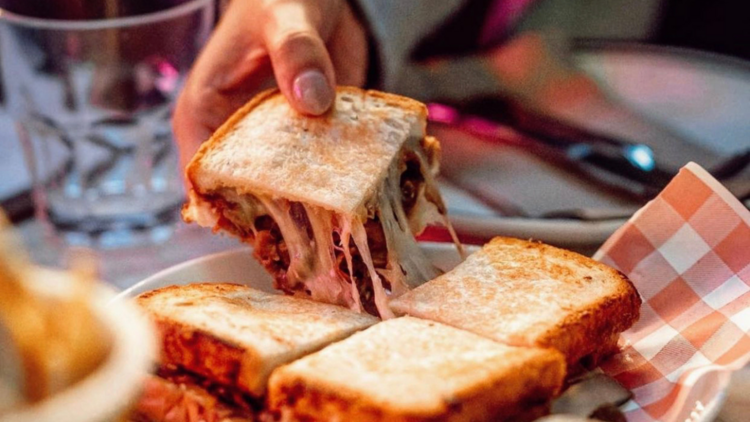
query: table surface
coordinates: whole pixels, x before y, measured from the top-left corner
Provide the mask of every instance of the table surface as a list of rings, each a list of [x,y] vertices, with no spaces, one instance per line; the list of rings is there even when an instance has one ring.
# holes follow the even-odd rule
[[[128,248],[94,251],[98,259],[100,275],[103,280],[121,290],[132,285],[141,280],[162,270],[183,262],[206,255],[230,249],[240,247],[240,243],[236,239],[223,235],[214,235],[210,230],[181,222],[177,224],[174,235],[162,244],[150,244]],[[18,229],[31,259],[42,266],[66,267],[66,261],[69,254],[69,248],[51,234],[49,230],[37,220],[30,220],[21,224]],[[248,250],[248,259],[253,259],[250,250]]]

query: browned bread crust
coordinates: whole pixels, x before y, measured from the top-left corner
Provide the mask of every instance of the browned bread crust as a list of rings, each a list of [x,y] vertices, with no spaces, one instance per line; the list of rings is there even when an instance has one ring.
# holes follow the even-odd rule
[[[421,414],[400,411],[364,401],[362,397],[352,396],[344,397],[337,391],[322,389],[315,385],[310,385],[303,380],[278,392],[285,402],[278,405],[275,411],[270,413],[274,419],[289,422],[324,422],[332,420],[367,422],[466,422],[474,421],[511,422],[530,422],[548,414],[550,410],[552,392],[544,389],[537,389],[527,392],[521,401],[516,403],[499,401],[485,402],[479,398],[452,401],[448,405],[448,409],[442,414]]]
[[[148,311],[157,328],[162,340],[160,363],[165,366],[175,366],[205,377],[219,384],[236,387],[247,394],[257,397],[264,395],[268,376],[274,368],[320,348],[375,323],[377,319],[369,315],[356,313],[344,308],[281,295],[269,294],[242,285],[226,283],[197,283],[183,286],[171,286],[143,293],[136,299],[138,304]]]
[[[224,339],[217,338],[214,334],[201,331],[190,325],[182,323],[170,317],[151,312],[151,316],[156,325],[162,341],[160,361],[163,365],[175,365],[208,378],[225,385],[235,385],[246,390],[251,389],[243,379],[241,368],[248,372],[258,371],[262,358],[253,350],[247,350],[241,346]],[[186,286],[169,286],[164,288],[146,292],[137,297],[137,303],[142,307],[150,310],[159,305],[157,299],[165,295],[180,295]],[[236,284],[222,283],[206,283],[198,285],[191,285],[191,289],[196,289],[207,295],[216,294],[221,295],[246,289],[247,287]]]
[[[642,301],[633,283],[622,273],[604,264],[574,252],[558,248],[539,242],[530,242],[511,238],[497,237],[490,242],[495,245],[504,244],[527,249],[538,249],[542,256],[550,254],[557,255],[588,268],[595,268],[604,272],[609,276],[609,283],[614,287],[614,291],[602,297],[592,306],[586,309],[578,309],[569,313],[565,318],[557,322],[545,333],[538,338],[535,345],[543,347],[551,347],[564,352],[570,365],[588,357],[597,363],[603,357],[613,353],[613,344],[616,345],[619,334],[634,325],[639,318]],[[550,274],[561,279],[569,277],[568,268],[551,266]],[[581,275],[583,281],[590,279],[591,275]],[[503,259],[504,255],[498,254],[497,259]]]

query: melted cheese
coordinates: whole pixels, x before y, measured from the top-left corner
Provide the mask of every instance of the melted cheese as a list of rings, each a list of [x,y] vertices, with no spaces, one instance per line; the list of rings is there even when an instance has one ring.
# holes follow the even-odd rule
[[[350,283],[342,277],[336,265],[335,248],[333,240],[333,221],[336,217],[333,212],[309,205],[304,206],[314,234],[314,242],[311,246],[315,251],[317,259],[313,264],[314,270],[311,278],[306,280],[306,285],[311,292],[313,299],[318,300],[322,299],[327,302],[347,305],[351,307],[354,303],[351,292],[348,286]]]
[[[332,226],[333,213],[318,207],[305,205],[305,209],[313,234],[313,239],[308,236],[307,227],[301,226],[290,215],[291,207],[289,201],[282,199],[275,199],[259,196],[260,201],[278,225],[287,247],[290,259],[290,263],[287,273],[287,281],[290,288],[295,289],[299,285],[304,285],[312,299],[323,302],[350,306],[353,301],[346,281],[340,276],[335,264],[334,246],[332,236],[333,231]]]
[[[351,236],[351,222],[350,220],[339,215],[339,220],[340,234],[342,249],[346,261],[349,274],[353,274],[353,261],[350,249],[349,248],[349,243]],[[358,311],[362,309],[361,301],[358,289],[355,282],[350,282],[351,292],[351,296],[354,302],[349,306],[353,309]]]
[[[385,236],[388,252],[389,270],[396,271],[400,266],[404,279],[393,285],[394,295],[399,295],[406,291],[419,285],[439,275],[436,268],[432,265],[414,238],[401,201],[399,182],[401,177],[394,165],[385,180],[383,189],[379,192],[379,205],[378,212]]]
[[[448,231],[455,246],[462,260],[466,259],[467,255],[447,215],[447,208],[444,203],[440,194],[437,184],[431,171],[426,171],[423,169],[429,169],[428,161],[421,149],[415,149],[416,154],[420,162],[420,166],[425,181],[423,188],[418,197],[417,205],[422,207],[420,211],[424,215],[433,217],[425,221],[419,230],[413,233],[419,233],[428,223],[437,223],[443,225]],[[420,216],[419,212],[413,215]]]
[[[394,316],[388,305],[386,293],[379,275],[375,270],[368,244],[366,231],[362,222],[356,217],[352,223],[352,236],[359,251],[361,257],[367,268],[373,286],[374,300],[376,307],[381,318],[388,319]]]
[[[353,278],[353,258],[348,247],[353,240],[371,278],[375,305],[381,317],[385,319],[393,317],[388,301],[438,276],[439,272],[431,263],[414,238],[414,234],[422,231],[427,224],[438,223],[447,227],[462,257],[463,251],[445,214],[445,209],[427,160],[420,148],[410,145],[419,158],[424,183],[420,188],[415,205],[407,217],[401,197],[400,178],[405,166],[401,156],[394,160],[377,191],[367,204],[376,211],[368,213],[365,205],[358,215],[340,214],[311,204],[303,204],[312,233],[291,216],[292,205],[288,200],[261,195],[249,196],[221,193],[228,200],[240,206],[228,216],[245,226],[249,224],[255,232],[253,223],[255,216],[269,214],[277,224],[289,252],[290,262],[286,275],[288,288],[298,291],[303,287],[314,300],[346,306],[359,311],[363,309],[357,285]],[[386,268],[375,268],[369,246],[363,216],[377,214],[386,240],[387,258]],[[191,197],[191,215],[197,223],[214,227],[218,218],[217,210],[206,207],[198,198]],[[337,268],[336,249],[343,251],[349,273],[348,277]],[[334,245],[333,232],[339,233],[341,246]],[[384,288],[383,278],[390,284],[390,293]],[[240,217],[237,213],[248,214]]]

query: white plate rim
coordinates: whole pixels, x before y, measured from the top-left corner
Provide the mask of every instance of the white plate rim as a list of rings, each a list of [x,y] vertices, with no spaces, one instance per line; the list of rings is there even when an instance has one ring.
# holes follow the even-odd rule
[[[153,290],[150,286],[158,285],[163,280],[167,280],[191,269],[209,265],[217,261],[224,260],[241,259],[253,264],[257,263],[252,255],[252,249],[247,246],[242,246],[224,251],[207,255],[190,260],[184,262],[162,270],[136,283],[119,293],[115,300],[134,297],[139,294],[146,291]],[[438,242],[419,242],[422,249],[429,253],[447,253],[454,252],[458,260],[458,254],[455,247],[452,243]],[[473,245],[463,245],[468,254],[479,249],[479,246]],[[219,282],[219,280],[203,280],[206,282]]]
[[[83,379],[58,393],[34,405],[4,414],[1,419],[7,422],[25,422],[48,421],[73,422],[101,422],[118,419],[135,401],[142,388],[144,375],[151,369],[157,355],[158,346],[153,324],[132,301],[116,300],[119,296],[118,291],[100,282],[93,290],[90,301],[94,314],[98,316],[111,337],[112,347],[109,354],[96,370]],[[42,268],[38,268],[39,276],[44,278],[44,282],[69,283],[68,273]]]
[[[243,246],[225,251],[207,255],[184,262],[162,270],[151,276],[144,279],[118,294],[115,300],[126,300],[134,297],[141,293],[159,288],[163,281],[195,268],[210,265],[226,260],[253,260],[249,262],[255,263],[255,259],[252,255],[252,249],[247,246]],[[726,399],[727,385],[725,385],[717,395],[705,405],[705,412],[691,422],[708,422],[714,420],[721,410],[722,406]],[[428,253],[439,254],[452,253],[456,253],[454,244],[442,242],[420,242],[420,246]],[[472,253],[481,247],[474,245],[464,245],[468,253]],[[221,282],[230,280],[201,280],[205,282]],[[180,282],[185,284],[198,281],[187,281]]]

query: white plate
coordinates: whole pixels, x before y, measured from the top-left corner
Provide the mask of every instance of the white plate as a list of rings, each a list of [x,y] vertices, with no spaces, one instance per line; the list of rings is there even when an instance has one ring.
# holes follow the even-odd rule
[[[272,286],[271,277],[253,257],[251,249],[246,246],[228,251],[209,255],[174,266],[145,279],[120,293],[119,298],[131,298],[148,291],[172,285],[182,285],[198,282],[231,282],[244,284],[254,288],[273,293],[278,293]],[[433,264],[444,271],[450,270],[460,262],[458,255],[453,244],[424,242],[421,247]],[[692,422],[708,422],[713,420],[720,409],[725,397],[725,387],[721,393],[706,403],[701,415]],[[474,253],[480,247],[474,246],[466,246],[467,253]]]
[[[272,286],[272,281],[270,276],[252,256],[252,250],[246,247],[236,249],[199,258],[177,265],[162,271],[142,281],[123,291],[118,297],[134,297],[144,292],[172,285],[182,285],[198,282],[231,282],[244,284],[257,289],[274,293],[279,293]],[[426,242],[421,244],[422,248],[434,265],[444,271],[448,271],[459,263],[459,257],[455,247],[451,244]],[[479,247],[467,246],[467,253],[475,251]]]

